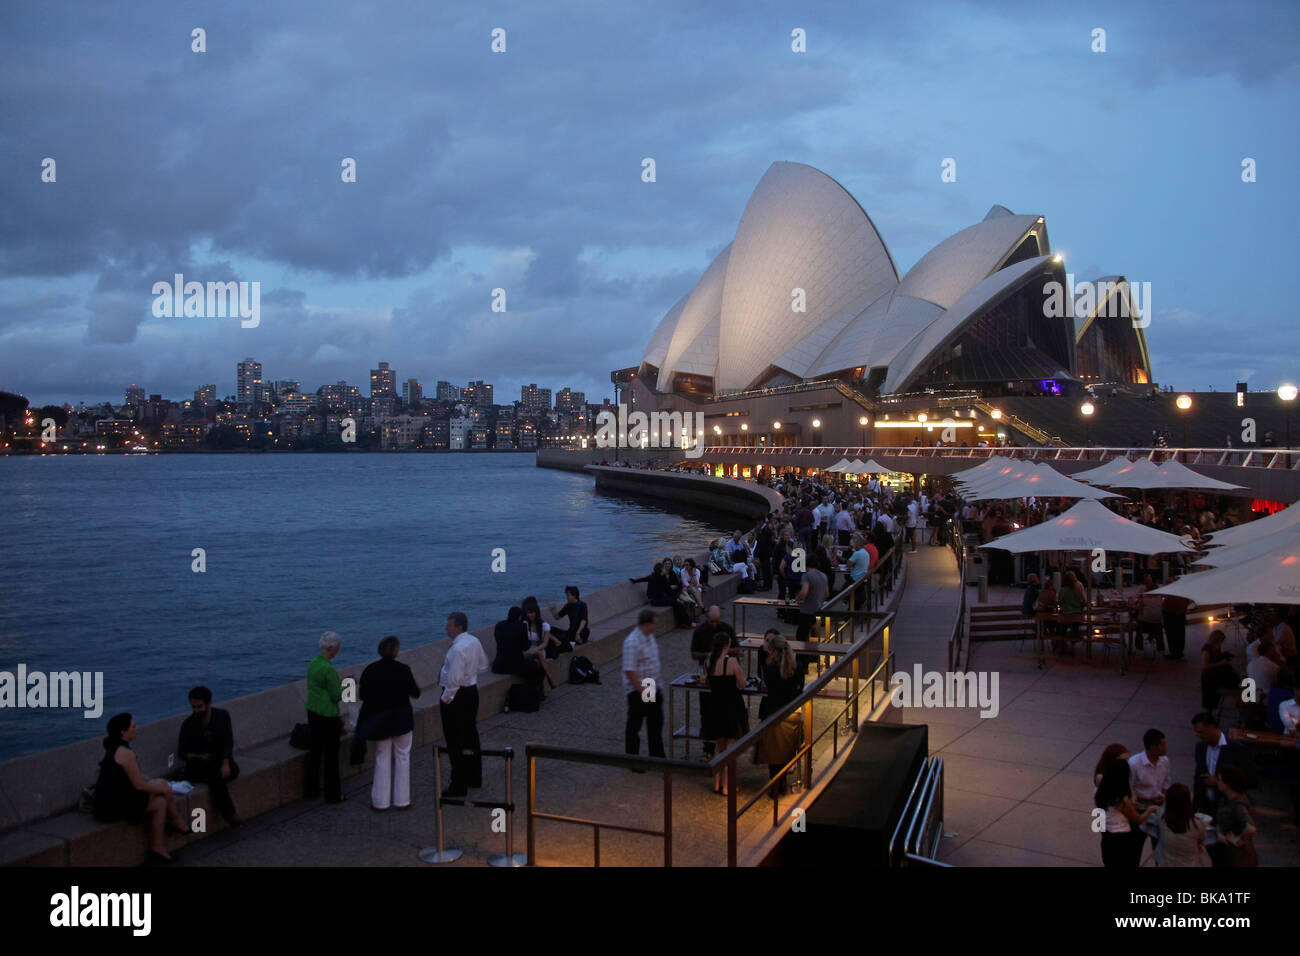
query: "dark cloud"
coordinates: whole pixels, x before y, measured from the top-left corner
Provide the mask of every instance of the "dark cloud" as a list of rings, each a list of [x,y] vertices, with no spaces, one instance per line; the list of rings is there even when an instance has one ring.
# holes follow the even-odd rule
[[[1121,112],[1146,93],[1185,89],[1186,122],[1152,114],[1166,133],[1227,111],[1226,100],[1201,103],[1211,81],[1261,97],[1296,86],[1298,9],[1288,2],[1245,7],[1204,3],[1165,9],[1125,3],[873,5],[868,14],[833,2],[600,6],[581,3],[449,8],[411,1],[370,5],[138,3],[112,10],[90,2],[0,7],[0,379],[51,398],[93,387],[116,397],[128,379],[176,395],[212,379],[227,393],[237,359],[253,353],[273,377],[360,381],[371,364],[387,356],[402,376],[607,387],[607,369],[636,362],[652,328],[730,238],[750,192],[772,160],[807,161],[837,178],[861,201],[903,270],[939,240],[981,217],[993,201],[1048,215],[1054,241],[1076,241],[1053,226],[1059,209],[1112,187],[1111,156],[1143,129],[1072,130],[1073,114]],[[262,282],[262,327],[242,330],[237,322],[153,318],[151,284],[176,272],[201,281],[233,279]],[[1102,216],[1088,258],[1107,272],[1133,271],[1131,262],[1110,261]],[[961,155],[960,187],[939,187],[938,161]],[[1106,60],[1086,52],[1091,27],[1108,29]],[[491,55],[489,30],[506,27],[508,53]],[[790,30],[806,28],[809,54],[791,55]],[[507,288],[510,312],[490,312],[490,289]],[[1294,187],[1262,204],[1277,211],[1295,207]],[[58,183],[40,183],[40,161],[56,158]],[[207,53],[190,52],[190,30],[207,29]],[[51,368],[38,365],[54,340],[66,350]],[[656,159],[657,183],[641,182],[642,158]],[[1152,201],[1175,201],[1153,170]],[[357,182],[340,181],[343,159],[356,160]],[[1125,209],[1129,221],[1155,221],[1146,209]],[[1179,235],[1160,254],[1177,258]]]

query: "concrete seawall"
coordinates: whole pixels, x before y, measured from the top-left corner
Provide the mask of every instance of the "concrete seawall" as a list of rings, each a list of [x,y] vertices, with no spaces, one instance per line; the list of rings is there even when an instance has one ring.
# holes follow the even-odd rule
[[[739,516],[754,521],[780,509],[783,499],[779,493],[762,485],[730,479],[675,472],[660,472],[631,468],[588,465],[586,470],[596,476],[596,490],[606,492],[619,492],[650,497]]]

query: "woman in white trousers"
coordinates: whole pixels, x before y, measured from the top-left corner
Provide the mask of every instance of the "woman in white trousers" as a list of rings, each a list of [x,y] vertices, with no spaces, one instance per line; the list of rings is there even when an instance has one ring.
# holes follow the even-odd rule
[[[410,755],[413,738],[413,714],[411,700],[420,696],[420,690],[409,667],[396,660],[400,644],[398,637],[390,635],[382,639],[378,646],[379,660],[367,666],[361,676],[359,692],[362,703],[356,733],[359,738],[373,742],[377,747],[370,803],[376,811],[410,808]]]

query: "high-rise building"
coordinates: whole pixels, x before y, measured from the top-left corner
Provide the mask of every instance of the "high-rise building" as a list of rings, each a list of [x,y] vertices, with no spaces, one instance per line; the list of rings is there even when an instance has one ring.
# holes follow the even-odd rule
[[[262,398],[262,364],[250,357],[237,364],[237,402],[242,406],[248,406],[260,402]]]
[[[521,403],[526,411],[533,413],[544,413],[550,411],[552,393],[550,389],[540,388],[535,383],[524,386],[521,391]]]
[[[456,402],[461,400],[461,389],[447,381],[439,380],[436,385],[436,400],[443,401]]]
[[[423,397],[422,387],[420,383],[417,379],[411,378],[404,382],[402,388],[402,396],[403,400],[408,407],[415,406],[419,404]]]
[[[322,386],[317,393],[321,398],[323,402],[332,408],[340,408],[345,409],[349,412],[356,412],[364,407],[368,407],[368,402],[361,397],[358,388],[340,380],[337,384]]]
[[[480,407],[490,407],[493,403],[493,386],[479,380],[470,382],[462,392],[462,400],[472,405]]]
[[[397,394],[395,371],[391,370],[388,362],[379,362],[379,369],[372,369],[370,373],[370,398],[396,398]]]
[[[216,402],[216,388],[215,384],[209,384],[198,387],[194,393],[194,404],[198,406],[213,404]]]
[[[585,393],[572,391],[568,386],[559,391],[555,399],[555,407],[557,411],[563,412],[573,415],[585,412],[586,399]]]
[[[274,389],[277,395],[280,399],[284,399],[287,395],[296,393],[301,395],[302,391],[301,382],[296,380],[278,380],[274,382]]]
[[[125,389],[125,404],[129,406],[139,407],[143,405],[145,401],[145,389],[139,385],[132,384]]]

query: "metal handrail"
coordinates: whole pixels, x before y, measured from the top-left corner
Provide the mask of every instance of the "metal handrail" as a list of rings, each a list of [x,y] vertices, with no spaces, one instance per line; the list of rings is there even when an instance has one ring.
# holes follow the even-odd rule
[[[1173,460],[1189,465],[1211,465],[1268,470],[1300,470],[1300,449],[1268,448],[1168,448],[1107,446],[1103,447],[1063,446],[1059,447],[927,446],[769,446],[718,445],[704,447],[701,457],[706,458],[711,454],[768,457],[780,456],[949,458],[978,459],[1007,457],[1019,460],[1092,461],[1101,463],[1116,457],[1146,457],[1158,463]]]
[[[732,784],[729,788],[727,822],[727,866],[736,866],[738,849],[737,825],[741,815],[751,809],[756,800],[751,800],[742,811],[737,807],[736,766],[740,757],[793,713],[802,711],[804,726],[804,744],[795,755],[804,761],[805,787],[811,787],[813,747],[831,730],[835,735],[832,760],[838,757],[838,729],[841,719],[852,713],[852,733],[856,734],[860,721],[859,699],[865,691],[858,670],[859,659],[865,654],[869,656],[878,638],[881,642],[881,660],[864,683],[871,690],[871,710],[875,709],[875,679],[883,670],[886,686],[893,657],[889,646],[890,630],[894,613],[876,614],[872,612],[831,612],[876,616],[880,621],[858,643],[791,702],[771,714],[723,752],[717,754],[707,765],[714,772],[725,769],[728,779]],[[831,682],[842,678],[849,680],[851,688],[844,705],[831,721],[814,737],[812,730],[813,713],[812,703]],[[781,779],[778,774],[760,789],[760,797]],[[786,770],[797,764],[796,760],[787,764]]]
[[[527,858],[530,865],[536,865],[536,820],[544,820],[592,828],[597,862],[599,866],[599,833],[604,829],[657,837],[664,841],[664,866],[672,866],[672,779],[675,774],[703,775],[716,773],[725,766],[733,785],[729,789],[727,818],[728,866],[737,865],[737,821],[757,800],[751,800],[741,812],[737,809],[736,766],[740,757],[791,714],[803,711],[805,744],[786,770],[803,760],[805,768],[804,780],[811,785],[813,748],[829,730],[836,735],[833,747],[836,758],[839,751],[839,723],[851,714],[854,734],[861,723],[859,701],[867,689],[861,685],[858,663],[863,655],[878,651],[881,659],[865,682],[870,688],[871,711],[876,710],[876,678],[883,673],[887,685],[893,657],[888,645],[894,614],[858,611],[831,611],[831,615],[874,619],[878,622],[854,645],[853,649],[802,690],[799,696],[773,713],[708,763],[638,756],[534,744],[527,744]],[[537,790],[536,770],[538,758],[663,773],[664,790],[663,827],[658,830],[538,811],[536,804]],[[813,702],[832,681],[843,677],[852,683],[852,692],[827,728],[814,736],[812,732]],[[760,793],[766,793],[779,777],[771,779]]]
[[[536,820],[542,820],[590,827],[593,831],[594,865],[600,867],[600,834],[603,829],[661,838],[664,842],[664,866],[672,866],[672,778],[675,773],[701,776],[710,772],[707,766],[691,761],[618,754],[527,743],[525,750],[527,765],[527,860],[529,865],[536,865]],[[664,790],[663,829],[657,830],[546,812],[537,810],[536,762],[540,758],[645,771],[656,770],[662,773]]]

